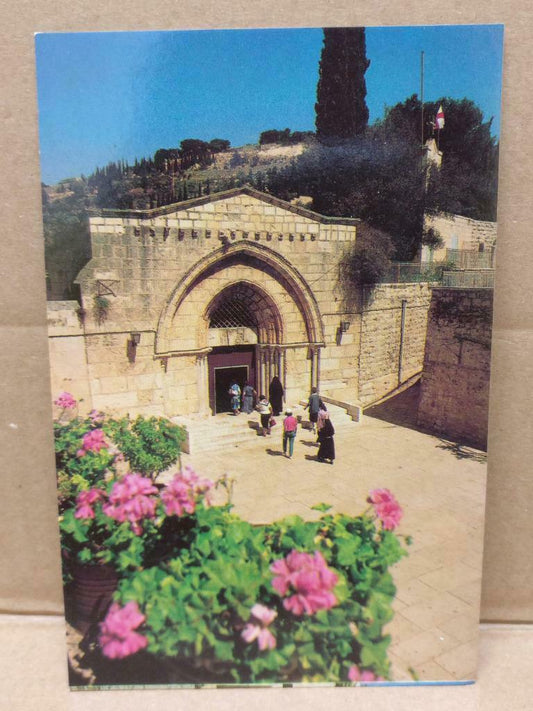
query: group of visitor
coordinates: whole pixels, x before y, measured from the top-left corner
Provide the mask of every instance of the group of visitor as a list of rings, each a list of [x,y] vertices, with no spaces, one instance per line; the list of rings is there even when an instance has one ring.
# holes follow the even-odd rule
[[[249,414],[254,410],[254,402],[257,397],[255,409],[259,414],[261,432],[262,436],[270,436],[272,427],[276,424],[274,417],[280,415],[283,410],[283,400],[284,390],[278,376],[274,376],[270,384],[268,399],[264,394],[260,394],[258,398],[255,390],[249,382],[244,383],[242,391],[237,382],[233,383],[229,390],[232,413],[237,416],[241,410],[241,396],[242,398],[242,412]],[[318,450],[317,461],[333,464],[335,457],[334,435],[335,431],[325,404],[320,397],[317,388],[313,386],[305,410],[309,410],[309,418],[313,433],[317,435]],[[291,460],[298,427],[298,422],[290,408],[286,408],[282,426],[282,434],[283,454]]]

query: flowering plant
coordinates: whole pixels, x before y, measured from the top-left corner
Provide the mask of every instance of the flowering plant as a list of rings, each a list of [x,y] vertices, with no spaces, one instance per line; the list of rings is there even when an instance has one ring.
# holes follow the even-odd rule
[[[231,512],[231,504],[212,506],[211,495],[214,484],[189,468],[181,469],[164,485],[154,484],[155,475],[179,455],[180,437],[168,422],[155,419],[111,420],[94,410],[89,416],[56,423],[56,453],[60,491],[60,529],[67,573],[72,563],[111,563],[119,577],[114,599],[91,641],[92,665],[108,683],[118,683],[113,675],[121,664],[121,681],[156,683],[218,682],[237,683],[328,681],[347,684],[372,682],[390,678],[390,664],[386,653],[391,639],[383,630],[393,616],[391,605],[396,591],[389,569],[407,553],[398,530],[403,510],[389,489],[374,489],[369,494],[367,510],[357,516],[330,513],[327,504],[314,507],[323,514],[314,522],[292,515],[269,525],[252,525]],[[220,483],[231,493],[232,481],[225,477]],[[140,465],[134,472],[126,466]]]
[[[118,420],[107,417],[101,412],[93,410],[85,417],[73,417],[68,423],[58,419],[54,424],[56,460],[60,509],[72,504],[78,493],[102,482],[115,478],[122,462],[135,472],[154,479],[158,473],[170,467],[178,461],[185,436],[184,429],[163,418],[145,418],[141,416],[132,421],[127,416]],[[70,393],[62,393],[54,402],[59,406],[73,410],[78,404]]]
[[[158,474],[178,461],[185,435],[184,429],[162,418],[138,416],[134,421],[126,417],[108,422],[108,430],[113,440],[129,463],[133,470],[155,479]]]
[[[117,571],[124,573],[139,569],[148,562],[164,559],[187,541],[187,531],[192,524],[184,513],[193,514],[198,505],[209,505],[208,492],[214,483],[199,477],[191,468],[176,474],[167,486],[161,490],[152,484],[151,480],[136,473],[129,473],[96,487],[80,491],[73,505],[66,509],[60,518],[60,529],[62,537],[62,547],[68,560],[80,563],[113,563]]]
[[[143,639],[137,666],[155,669],[149,681],[177,683],[190,681],[191,669],[197,681],[224,683],[318,681],[334,681],[338,683],[362,683],[390,678],[390,665],[386,654],[390,639],[382,629],[393,617],[391,605],[396,590],[388,568],[407,554],[400,536],[370,511],[358,516],[324,513],[318,521],[308,522],[295,515],[269,525],[253,526],[232,513],[229,506],[197,507],[187,544],[164,561],[121,578],[113,605],[100,628],[100,654],[108,659],[109,625],[120,611],[133,604],[143,619],[133,630]],[[138,655],[125,643],[119,656],[123,663]],[[188,515],[186,508],[180,504],[183,517]],[[149,657],[159,660],[150,665]]]

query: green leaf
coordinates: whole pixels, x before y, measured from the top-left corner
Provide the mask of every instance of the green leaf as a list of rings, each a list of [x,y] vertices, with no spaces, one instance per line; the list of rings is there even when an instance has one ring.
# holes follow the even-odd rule
[[[347,566],[351,565],[356,557],[356,554],[360,545],[360,538],[356,537],[352,537],[340,540],[337,545],[338,546],[337,559],[338,563],[343,566]]]
[[[233,644],[229,642],[216,641],[214,645],[215,657],[221,661],[231,661],[234,657]]]
[[[330,510],[332,507],[331,505],[324,503],[320,503],[311,507],[311,510],[316,510],[324,513]]]

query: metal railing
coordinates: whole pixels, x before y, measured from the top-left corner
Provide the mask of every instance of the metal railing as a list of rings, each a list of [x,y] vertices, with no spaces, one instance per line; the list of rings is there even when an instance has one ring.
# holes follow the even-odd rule
[[[443,271],[442,286],[446,287],[467,288],[494,288],[494,269],[478,270],[464,270]]]
[[[495,251],[491,249],[486,250],[481,252],[477,250],[471,250],[449,249],[446,249],[446,261],[452,264],[459,269],[493,269],[495,262]]]
[[[494,288],[494,269],[488,268],[456,268],[450,261],[444,262],[424,262],[420,263],[406,262],[393,262],[390,267],[381,279],[379,283],[406,283],[429,282],[449,287],[478,288]]]
[[[380,280],[380,283],[402,283],[425,282],[441,282],[444,269],[450,268],[450,263],[446,262],[393,262],[388,270]]]

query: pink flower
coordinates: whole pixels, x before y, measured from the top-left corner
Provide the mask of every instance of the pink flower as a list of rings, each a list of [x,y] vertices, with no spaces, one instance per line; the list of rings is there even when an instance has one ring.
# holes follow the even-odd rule
[[[379,504],[388,503],[395,500],[394,495],[388,489],[382,488],[372,490],[369,495],[369,501],[374,504]]]
[[[260,604],[255,604],[251,609],[252,616],[253,620],[246,625],[241,634],[242,638],[249,643],[257,640],[259,649],[263,651],[267,649],[274,649],[276,645],[276,640],[273,634],[267,628],[270,623],[277,617],[277,612]]]
[[[197,501],[203,496],[205,501],[209,503],[208,495],[209,491],[213,486],[213,482],[207,479],[200,478],[190,467],[186,467],[183,472],[178,472],[162,493],[161,496],[167,515],[174,515],[181,516],[185,513],[192,514],[195,510]]]
[[[138,474],[127,474],[122,480],[114,483],[107,502],[101,507],[104,513],[118,522],[129,522],[134,533],[139,535],[143,532],[140,523],[145,519],[151,519],[155,517],[157,501],[152,495],[159,493],[149,478],[143,477]]]
[[[328,609],[337,604],[337,600],[331,589],[338,583],[338,575],[327,567],[326,562],[320,552],[316,551],[314,555],[293,551],[284,559],[278,560],[273,563],[270,570],[277,575],[272,582],[274,589],[283,596],[290,592],[294,593],[283,601],[285,609],[292,611],[294,615],[312,614],[321,609]]]
[[[145,617],[140,611],[136,602],[132,601],[122,607],[117,603],[112,604],[104,620],[100,625],[100,633],[99,640],[104,656],[115,659],[120,659],[133,654],[146,647],[148,643],[147,638],[134,631],[145,621]]]
[[[105,439],[104,433],[102,429],[94,429],[85,434],[82,439],[82,448],[77,451],[77,456],[80,457],[84,456],[87,452],[91,451],[97,453],[109,446]]]
[[[348,672],[348,679],[353,682],[363,682],[384,681],[384,677],[377,677],[372,671],[368,670],[360,670],[357,665],[352,665]]]
[[[65,410],[68,409],[73,409],[77,406],[77,402],[70,393],[66,392],[62,392],[54,402],[55,405]]]
[[[74,516],[79,519],[94,519],[95,515],[94,513],[93,504],[105,497],[105,491],[95,488],[90,490],[80,492],[76,500],[76,505],[77,507]]]
[[[95,410],[97,409],[94,409],[89,412],[88,417],[94,425],[95,424],[100,424],[104,421],[105,417],[105,413]]]
[[[393,494],[387,489],[376,489],[370,492],[369,498],[369,502],[373,504],[376,515],[381,521],[384,530],[393,530],[398,526],[403,514],[402,509]]]

